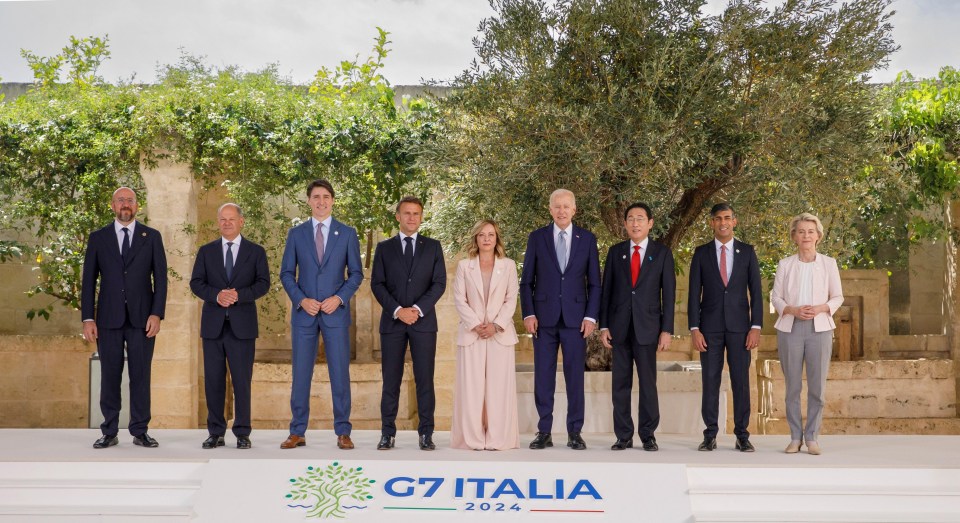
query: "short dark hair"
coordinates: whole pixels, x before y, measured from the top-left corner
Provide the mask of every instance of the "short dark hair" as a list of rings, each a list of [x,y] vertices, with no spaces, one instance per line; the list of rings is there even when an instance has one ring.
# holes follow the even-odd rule
[[[325,179],[316,179],[310,183],[307,187],[306,194],[308,198],[312,195],[312,191],[316,188],[324,188],[330,193],[331,197],[335,197],[334,189],[331,183]]]
[[[725,202],[721,202],[716,204],[711,208],[710,213],[711,218],[720,212],[729,210],[735,216],[735,212],[733,208],[729,203]]]
[[[631,210],[638,208],[643,209],[645,212],[648,220],[653,220],[652,210],[646,203],[640,202],[635,202],[627,207],[624,213],[624,221],[626,221],[628,215]]]
[[[399,213],[402,204],[407,203],[412,203],[418,205],[422,211],[424,207],[421,200],[415,196],[408,195],[403,197],[397,204],[395,213]]]

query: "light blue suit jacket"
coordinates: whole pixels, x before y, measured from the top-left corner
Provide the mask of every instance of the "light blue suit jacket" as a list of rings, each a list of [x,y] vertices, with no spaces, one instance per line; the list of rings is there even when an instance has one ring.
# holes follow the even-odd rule
[[[317,259],[312,221],[308,220],[290,229],[281,263],[280,280],[294,307],[291,318],[291,324],[297,326],[316,325],[319,317],[324,325],[330,327],[348,327],[351,323],[349,301],[361,284],[363,277],[358,237],[355,229],[332,218],[322,261]],[[334,294],[342,300],[342,306],[331,314],[321,313],[312,317],[298,305],[305,297],[322,301]]]

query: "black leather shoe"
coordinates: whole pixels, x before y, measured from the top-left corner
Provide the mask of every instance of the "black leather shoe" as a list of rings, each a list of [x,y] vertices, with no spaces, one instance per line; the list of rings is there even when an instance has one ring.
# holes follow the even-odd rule
[[[703,442],[698,446],[698,451],[712,451],[717,448],[716,437],[704,437]]]
[[[748,438],[737,438],[737,441],[735,445],[736,449],[742,452],[754,452],[755,450],[754,446],[749,442]]]
[[[419,446],[420,450],[435,450],[436,446],[432,440],[432,434],[421,434],[419,437]]]
[[[93,449],[102,449],[117,445],[118,444],[118,440],[117,436],[108,436],[104,435],[93,443]]]
[[[224,437],[220,436],[210,435],[207,439],[203,441],[202,446],[203,449],[213,449],[217,447],[223,447],[225,444]]]
[[[252,448],[252,442],[248,436],[237,436],[237,449],[248,449]]]
[[[611,450],[624,450],[633,447],[633,439],[620,439],[618,438],[615,443],[611,446]]]
[[[146,433],[144,433],[138,436],[134,436],[133,443],[139,446],[151,448],[155,448],[159,446],[158,441],[151,437]]]
[[[377,446],[377,450],[385,450],[389,449],[394,448],[395,441],[395,437],[393,436],[382,435],[380,440]]]
[[[586,445],[579,432],[568,433],[568,438],[567,447],[576,450],[582,450],[586,449]]]
[[[647,438],[642,439],[642,446],[643,450],[648,451],[658,451],[659,448],[657,443],[655,437],[652,436]]]
[[[530,449],[544,449],[547,447],[552,447],[553,445],[551,434],[549,433],[537,432],[534,439],[529,446]]]

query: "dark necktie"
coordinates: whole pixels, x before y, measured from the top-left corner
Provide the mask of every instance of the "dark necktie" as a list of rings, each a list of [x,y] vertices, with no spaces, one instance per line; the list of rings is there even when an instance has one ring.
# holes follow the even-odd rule
[[[412,263],[414,254],[413,251],[412,237],[405,237],[404,240],[405,245],[404,247],[403,256],[408,265]]]
[[[129,230],[126,226],[122,228],[123,236],[121,251],[121,255],[122,259],[126,261],[129,253]]]
[[[225,260],[225,269],[228,282],[232,277],[232,273],[234,266],[234,259],[232,251],[233,242],[227,242],[227,250]]]
[[[641,257],[639,253],[640,246],[633,246],[634,251],[631,258],[631,269],[632,285],[635,286],[637,282],[640,271],[641,263]]]

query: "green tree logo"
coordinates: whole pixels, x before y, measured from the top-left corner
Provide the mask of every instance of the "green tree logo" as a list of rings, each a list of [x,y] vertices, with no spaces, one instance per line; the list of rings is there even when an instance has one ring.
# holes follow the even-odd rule
[[[376,480],[365,478],[362,467],[346,468],[337,461],[324,468],[309,466],[305,475],[290,479],[291,491],[284,496],[290,501],[314,502],[312,505],[287,505],[289,506],[309,509],[306,516],[310,518],[346,518],[343,503],[352,500],[363,503],[374,498],[369,491],[369,487]],[[349,508],[367,508],[357,506]]]

